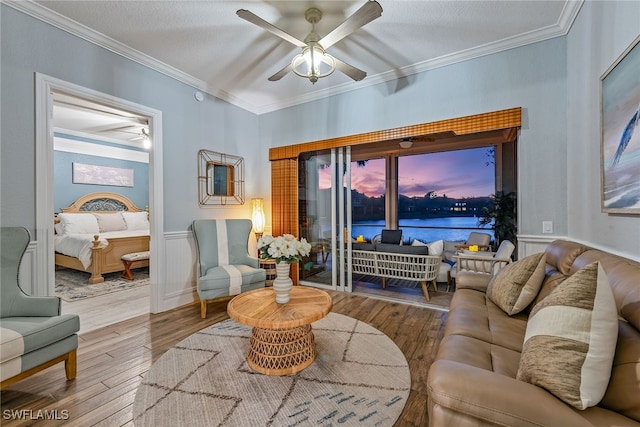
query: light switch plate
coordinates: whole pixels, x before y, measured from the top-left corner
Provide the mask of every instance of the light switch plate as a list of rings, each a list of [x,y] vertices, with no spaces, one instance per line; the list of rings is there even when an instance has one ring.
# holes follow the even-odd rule
[[[553,232],[553,222],[551,221],[543,221],[542,224],[542,233],[547,234],[552,234]]]

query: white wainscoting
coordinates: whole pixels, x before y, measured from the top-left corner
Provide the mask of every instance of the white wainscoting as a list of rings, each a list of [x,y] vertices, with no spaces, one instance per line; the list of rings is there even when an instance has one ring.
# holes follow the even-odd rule
[[[166,263],[162,269],[163,277],[158,277],[158,305],[159,311],[164,311],[197,301],[196,286],[196,278],[195,273],[197,257],[195,242],[190,231],[184,232],[170,232],[164,234],[164,246]]]
[[[567,238],[563,236],[547,235],[517,235],[518,245],[518,259],[522,259],[527,256],[540,252],[544,252],[547,246],[552,242],[559,239],[567,240]]]
[[[156,283],[157,288],[156,293],[158,312],[165,311],[197,301],[195,268],[197,259],[195,243],[191,231],[166,233],[163,235],[166,264],[159,269],[160,273]],[[37,285],[37,241],[31,241],[28,246],[20,265],[19,278],[22,289],[28,294],[41,296],[43,291],[38,291]],[[53,295],[53,286],[47,286],[47,293]]]
[[[27,248],[21,262],[19,272],[19,282],[20,286],[24,292],[30,295],[37,295],[37,291],[35,284],[37,273],[36,250],[37,242],[31,241],[27,247]]]

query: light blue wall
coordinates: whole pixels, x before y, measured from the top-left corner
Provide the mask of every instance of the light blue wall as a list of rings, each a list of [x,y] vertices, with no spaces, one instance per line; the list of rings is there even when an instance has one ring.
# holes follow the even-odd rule
[[[540,235],[542,220],[554,221],[554,233],[637,255],[640,230],[639,217],[621,217],[601,214],[599,204],[599,77],[638,34],[640,26],[640,3],[629,1],[586,1],[569,35],[422,73],[391,83],[381,84],[265,115],[257,116],[209,96],[201,104],[194,101],[191,87],[89,43],[1,4],[1,72],[1,197],[0,220],[3,225],[26,225],[32,229],[35,221],[34,72],[39,72],[163,111],[164,161],[164,227],[166,231],[185,231],[194,218],[249,216],[249,206],[200,209],[197,203],[197,152],[201,147],[245,157],[247,197],[270,197],[268,148],[522,106],[523,122],[518,149],[521,234]]]
[[[556,235],[567,234],[566,185],[566,50],[565,37],[550,40],[422,73],[405,79],[400,90],[394,90],[392,84],[382,84],[260,116],[260,136],[263,143],[277,146],[404,126],[516,107],[523,107],[523,125],[519,139],[519,208],[522,213],[519,232],[525,234],[540,234],[543,219],[553,221]]]
[[[567,168],[568,174],[568,194],[569,236],[595,245],[620,250],[640,260],[640,215],[611,215],[601,212],[600,153],[600,78],[606,71],[640,34],[640,1],[600,2],[587,1],[583,6],[567,38],[568,86],[567,148],[568,156]]]
[[[75,153],[55,150],[54,155],[54,212],[60,212],[60,209],[68,206],[80,197],[88,193],[97,192],[115,192],[128,198],[138,207],[143,209],[149,206],[149,168],[148,163]],[[83,184],[73,183],[73,163],[78,163],[127,169],[131,169],[134,175],[132,187]],[[57,133],[53,136],[87,142],[96,145],[116,146],[121,149],[128,149],[132,151],[143,151],[104,142],[98,140],[78,137]]]
[[[41,73],[162,111],[163,115],[164,231],[186,231],[194,218],[250,217],[250,205],[205,208],[199,208],[197,190],[197,152],[203,148],[245,157],[246,198],[262,197],[270,191],[270,177],[262,172],[269,169],[268,148],[258,144],[258,119],[256,115],[210,96],[200,103],[192,97],[195,90],[191,87],[69,34],[2,4],[0,8],[1,54],[0,58],[1,94],[1,152],[0,187],[1,195],[0,220],[3,225],[25,225],[34,233],[35,219],[35,134],[35,72]]]

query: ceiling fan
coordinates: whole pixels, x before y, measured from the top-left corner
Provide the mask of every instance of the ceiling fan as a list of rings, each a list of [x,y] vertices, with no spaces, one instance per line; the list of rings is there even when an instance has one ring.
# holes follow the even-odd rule
[[[312,26],[311,32],[301,41],[284,31],[278,28],[249,11],[244,9],[237,10],[237,16],[262,28],[302,49],[302,53],[295,56],[289,64],[267,79],[271,81],[278,81],[290,71],[301,77],[308,78],[313,85],[320,78],[330,75],[337,69],[357,82],[367,76],[366,72],[344,62],[327,53],[326,50],[358,29],[381,16],[382,8],[376,0],[370,0],[342,23],[328,34],[322,38],[315,32],[315,24],[319,22],[323,13],[318,9],[313,7],[306,10],[305,18]]]

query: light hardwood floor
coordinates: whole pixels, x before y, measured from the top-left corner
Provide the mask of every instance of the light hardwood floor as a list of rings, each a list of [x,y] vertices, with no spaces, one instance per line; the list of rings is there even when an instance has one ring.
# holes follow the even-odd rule
[[[186,337],[205,327],[226,319],[226,301],[209,304],[207,319],[199,319],[199,304],[187,306],[156,315],[146,314],[80,335],[78,354],[78,375],[75,381],[66,382],[63,365],[59,364],[20,382],[1,392],[3,426],[25,425],[112,426],[132,426],[132,407],[137,386],[152,363],[170,348]],[[333,299],[333,312],[351,316],[374,326],[392,339],[406,356],[411,372],[411,390],[408,401],[395,426],[428,426],[428,415],[426,410],[427,394],[427,375],[442,337],[447,313],[407,304],[389,302],[341,292],[329,292]],[[68,413],[68,419],[33,422],[29,419],[9,420],[3,417],[11,411],[32,411],[13,414],[37,415],[39,410],[56,411],[61,419]]]
[[[73,313],[80,315],[80,332],[81,334],[141,315],[146,314],[150,312],[150,286],[142,286],[137,288],[121,291],[77,301],[70,302],[62,301],[62,309],[62,314]]]

